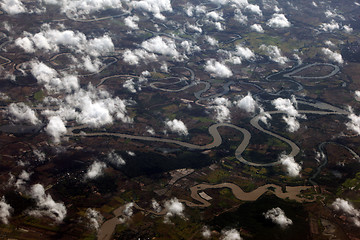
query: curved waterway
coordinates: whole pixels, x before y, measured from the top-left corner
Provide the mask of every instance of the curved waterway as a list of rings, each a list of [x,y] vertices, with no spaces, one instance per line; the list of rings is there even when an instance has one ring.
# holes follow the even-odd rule
[[[287,199],[296,201],[301,202],[307,202],[314,201],[298,196],[302,193],[300,192],[312,188],[309,186],[286,186],[284,193],[281,187],[277,185],[273,184],[268,184],[261,186],[254,190],[250,192],[244,192],[238,185],[231,183],[222,183],[214,185],[208,184],[199,184],[194,186],[190,188],[191,196],[192,199],[200,203],[196,203],[186,200],[178,200],[184,203],[190,207],[199,207],[203,208],[211,206],[210,202],[199,196],[199,192],[208,189],[214,189],[229,188],[232,192],[234,196],[238,199],[242,201],[255,201],[261,196],[265,193],[270,191],[278,197],[283,199]],[[111,239],[117,225],[122,223],[118,220],[123,214],[124,209],[126,208],[126,203],[113,211],[114,217],[104,222],[101,226],[98,232],[97,236],[98,240],[107,240]],[[157,213],[151,210],[146,210],[141,208],[136,204],[134,204],[134,207],[142,211],[158,215],[165,215],[167,211],[163,210]]]

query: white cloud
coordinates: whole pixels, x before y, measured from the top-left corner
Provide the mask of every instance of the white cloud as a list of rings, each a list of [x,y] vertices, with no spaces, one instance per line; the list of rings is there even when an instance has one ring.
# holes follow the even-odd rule
[[[61,136],[65,134],[67,131],[67,130],[63,121],[59,116],[50,116],[49,118],[49,122],[45,129],[46,132],[51,136],[52,136],[55,143],[59,143],[60,141]]]
[[[123,54],[123,60],[127,63],[131,65],[137,65],[141,62],[139,61],[142,60],[146,62],[149,61],[155,61],[157,58],[155,54],[154,53],[150,53],[143,49],[136,49],[132,51],[128,49],[126,49]]]
[[[355,97],[360,98],[360,91],[358,90],[356,90],[355,93]]]
[[[165,125],[170,129],[170,131],[177,133],[181,135],[188,135],[188,130],[184,123],[180,120],[174,119],[175,120],[171,120],[165,121]]]
[[[232,76],[233,74],[232,72],[225,64],[218,62],[214,59],[211,59],[207,61],[205,67],[205,71],[212,73],[216,76],[222,78],[228,78]]]
[[[296,177],[300,175],[300,172],[302,168],[300,164],[296,163],[294,157],[283,154],[280,157],[280,161],[288,175],[291,177]]]
[[[79,89],[80,85],[77,77],[72,75],[62,74],[62,76],[54,69],[51,68],[42,62],[36,61],[38,60],[34,60],[30,62],[31,71],[32,75],[36,78],[39,84],[43,84],[45,88],[49,91],[56,92],[63,91],[70,92]]]
[[[349,107],[350,115],[349,113],[348,117],[351,121],[347,123],[346,124],[346,125],[349,131],[350,130],[354,131],[358,134],[360,134],[360,116],[357,116],[357,115],[353,113],[353,111],[351,107]]]
[[[6,12],[11,15],[27,12],[27,10],[26,8],[20,0],[2,0],[0,3],[1,4],[1,8]]]
[[[191,24],[187,22],[186,24],[186,28],[193,31],[197,32],[202,33],[202,28],[199,26]]]
[[[82,15],[87,15],[94,12],[109,9],[118,9],[122,7],[121,0],[44,0],[45,3],[50,4],[56,4],[61,6],[61,11],[65,13],[69,16],[76,17],[78,17]]]
[[[340,29],[340,25],[334,20],[330,20],[332,21],[329,23],[323,23],[320,25],[320,29],[326,32],[332,32],[336,30],[339,30]]]
[[[13,208],[7,203],[6,202],[5,197],[2,197],[0,203],[0,220],[3,224],[7,224],[9,223],[8,219],[9,219],[13,210]]]
[[[272,18],[268,20],[267,24],[269,27],[276,28],[283,28],[290,27],[291,25],[291,24],[285,16],[284,14],[274,13],[272,16]]]
[[[127,89],[128,91],[132,93],[136,93],[137,92],[136,85],[134,81],[134,79],[129,79],[127,80],[123,83],[123,87]]]
[[[166,212],[166,213],[164,217],[164,222],[167,223],[171,223],[170,221],[170,217],[176,216],[176,215],[182,218],[184,218],[184,214],[183,212],[185,208],[184,204],[180,202],[179,201],[177,198],[173,198],[173,199],[166,201],[164,205]]]
[[[322,48],[322,50],[323,54],[327,56],[331,61],[336,62],[343,65],[344,61],[341,54],[336,52],[334,52],[328,48]]]
[[[40,121],[37,117],[35,112],[28,106],[24,103],[22,102],[18,102],[20,103],[11,103],[8,107],[8,112],[15,122],[27,122],[32,124],[35,125],[40,123]]]
[[[231,230],[222,231],[222,232],[221,236],[222,235],[220,239],[223,240],[242,240],[242,237],[240,235],[239,231],[238,231],[235,229],[229,229]]]
[[[83,63],[78,66],[80,68],[84,68],[88,71],[90,72],[94,72],[94,73],[99,71],[102,64],[100,60],[98,58],[92,59],[91,58],[89,55],[82,57]],[[72,76],[73,80],[74,78],[74,84],[75,82],[75,76]],[[75,84],[74,87],[77,87]],[[77,83],[77,78],[76,81]]]
[[[262,16],[262,12],[259,6],[258,5],[250,4],[246,6],[245,9],[246,10],[250,12],[254,13],[260,16]]]
[[[353,32],[353,28],[350,27],[350,25],[344,25],[343,27],[343,31],[347,33],[349,33]]]
[[[159,54],[170,56],[176,58],[180,56],[179,52],[177,51],[175,41],[171,39],[158,36],[156,36],[141,43],[141,46],[147,51]]]
[[[290,60],[287,57],[283,56],[282,55],[281,51],[277,46],[271,45],[269,45],[267,46],[263,44],[260,46],[260,50],[264,50],[268,55],[270,59],[271,60],[278,63],[283,65],[284,64]]]
[[[215,21],[219,21],[224,20],[222,16],[223,16],[223,13],[222,12],[210,11],[212,12],[208,12],[206,15],[206,17],[210,19]]]
[[[212,46],[218,46],[218,41],[214,38],[210,36],[205,36],[205,40]]]
[[[248,48],[241,45],[236,45],[236,50],[234,54],[238,56],[243,60],[243,59],[250,60],[255,58],[255,55],[253,51]]]
[[[94,230],[98,230],[100,226],[103,221],[103,217],[99,212],[94,209],[88,208],[86,211],[86,217],[89,221],[90,225],[90,227],[96,229]]]
[[[153,210],[158,213],[160,213],[162,209],[159,203],[154,199],[152,199],[151,205]]]
[[[45,153],[44,153],[37,149],[35,149],[34,148],[33,153],[36,157],[37,159],[37,161],[41,162],[45,161],[46,157]]]
[[[283,116],[283,120],[286,122],[287,126],[287,131],[289,132],[293,132],[297,131],[300,127],[300,123],[297,121],[295,117],[291,116],[287,115],[289,116]]]
[[[157,18],[163,20],[165,19],[165,16],[162,15],[162,12],[171,12],[173,11],[170,0],[141,0],[139,1],[132,1],[131,0],[130,5],[136,9],[138,9],[146,11],[151,13]]]
[[[234,19],[240,23],[243,24],[247,24],[248,19],[247,16],[244,15],[240,9],[235,9],[234,14]]]
[[[344,213],[349,216],[348,220],[349,220],[355,224],[356,226],[360,227],[360,211],[354,208],[354,206],[348,201],[340,198],[336,198],[336,200],[331,205],[334,210],[343,212]]]
[[[43,50],[53,52],[59,52],[60,46],[64,46],[72,50],[77,53],[89,54],[93,56],[100,56],[108,53],[114,51],[114,45],[111,39],[108,35],[104,35],[100,37],[91,39],[87,39],[86,35],[78,31],[66,30],[51,29],[50,25],[46,24],[43,24],[39,33],[33,34],[26,32],[23,33],[24,37],[17,38],[15,41],[16,45],[22,48],[27,52],[33,53],[36,50]]]
[[[261,25],[259,24],[254,24],[250,26],[250,29],[257,32],[261,33],[265,32],[264,31]]]
[[[111,163],[119,167],[125,165],[126,163],[124,159],[119,155],[114,151],[116,150],[111,150],[107,155],[107,160]]]
[[[230,102],[227,98],[221,97],[217,97],[211,101],[212,106],[211,104],[210,108],[214,110],[215,112],[214,118],[219,122],[230,122],[231,118],[231,114],[229,109],[232,105],[231,100]]]
[[[133,214],[133,210],[132,208],[134,207],[134,203],[133,202],[126,204],[126,205],[123,211],[123,216],[119,218],[120,223],[124,223],[128,220],[130,219]]]
[[[86,173],[85,177],[88,179],[94,179],[102,175],[103,173],[104,168],[106,168],[106,164],[102,162],[95,161],[92,165],[90,165]]]
[[[139,19],[139,17],[135,15],[133,16],[129,16],[124,19],[124,21],[125,25],[132,29],[139,29],[138,25]]]
[[[273,223],[278,224],[281,228],[285,228],[293,224],[292,220],[286,217],[285,213],[281,208],[277,207],[267,211],[266,213],[263,213],[266,219],[270,219]]]
[[[209,239],[211,236],[211,232],[209,228],[210,227],[204,226],[202,229],[202,235],[205,239]]]
[[[294,98],[290,100],[290,99],[277,98],[271,102],[275,107],[278,111],[282,111],[286,113],[287,115],[295,117],[301,116],[300,115],[295,107],[297,103],[296,104],[296,99],[294,99]]]
[[[63,220],[66,216],[67,212],[66,208],[63,203],[57,203],[52,199],[51,195],[45,193],[45,191],[44,187],[40,184],[34,184],[31,189],[30,194],[33,199],[35,199],[38,209],[32,210],[28,213],[31,215],[40,216],[47,216],[57,221],[58,222],[62,222]]]
[[[244,97],[239,100],[234,102],[235,105],[241,109],[242,109],[248,112],[253,113],[256,111],[256,107],[258,106],[257,102],[254,100],[250,92],[248,92],[247,96]]]

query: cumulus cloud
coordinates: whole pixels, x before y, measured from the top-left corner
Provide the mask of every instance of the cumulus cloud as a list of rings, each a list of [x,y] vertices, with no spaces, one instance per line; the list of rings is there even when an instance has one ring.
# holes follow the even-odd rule
[[[288,175],[291,177],[296,177],[300,175],[300,172],[302,168],[300,164],[296,163],[294,157],[283,154],[280,157],[280,161]]]
[[[271,60],[280,64],[284,64],[290,60],[287,57],[283,56],[282,55],[281,51],[277,46],[271,45],[265,46],[267,45],[262,44],[259,49],[265,51],[268,56],[269,56],[270,60]]]
[[[11,15],[13,15],[21,13],[27,12],[27,10],[26,8],[20,0],[2,0],[0,3],[1,8],[7,13]]]
[[[39,84],[43,84],[45,88],[49,91],[56,92],[63,91],[70,92],[79,89],[80,85],[77,77],[72,75],[64,74],[60,75],[55,69],[51,68],[42,62],[36,61],[38,60],[34,60],[30,62],[31,71],[32,75],[36,78]]]
[[[240,23],[243,24],[247,24],[248,19],[246,15],[244,15],[240,9],[235,9],[234,14],[234,19]]]
[[[353,28],[350,27],[350,25],[345,25],[343,26],[343,30],[345,33],[349,33],[353,32]]]
[[[236,55],[240,57],[241,57],[242,60],[247,59],[245,60],[250,60],[255,58],[255,56],[254,52],[250,49],[241,45],[236,45],[236,49],[235,54]]]
[[[346,125],[349,131],[350,130],[351,130],[357,133],[358,134],[360,134],[360,116],[356,116],[358,115],[354,114],[353,111],[351,107],[349,108],[350,114],[349,113],[348,117],[350,120],[350,122],[347,122]]]
[[[186,126],[181,120],[175,119],[174,120],[170,120],[166,121],[165,122],[166,127],[171,131],[177,133],[181,135],[188,135],[188,130]]]
[[[327,56],[330,60],[337,63],[342,64],[344,63],[344,61],[341,54],[336,52],[334,52],[328,48],[322,48],[322,50],[323,54]]]
[[[230,122],[231,118],[231,114],[229,108],[230,106],[231,108],[232,104],[227,98],[222,97],[218,97],[209,102],[212,104],[209,108],[213,109],[215,111],[215,115],[214,116],[215,120],[222,123],[223,122]]]
[[[164,217],[164,222],[167,223],[171,223],[170,218],[176,216],[180,216],[178,217],[184,218],[184,214],[183,212],[185,208],[184,204],[180,202],[179,201],[177,198],[173,198],[173,199],[166,201],[164,205],[166,212],[165,216]]]
[[[44,153],[37,149],[35,149],[34,148],[33,153],[37,159],[37,161],[41,162],[45,161],[46,157],[45,153]]]
[[[87,15],[98,11],[109,9],[109,8],[114,9],[119,9],[122,7],[121,0],[66,0],[42,0],[47,4],[53,4],[60,5],[61,7],[61,11],[71,17],[79,17],[83,15]]]
[[[250,92],[248,92],[247,96],[246,96],[242,98],[237,101],[234,102],[235,105],[241,109],[242,109],[250,113],[254,113],[256,111],[256,107],[258,106],[257,102],[254,100]]]
[[[142,44],[140,45],[146,50],[154,53],[168,56],[176,58],[178,58],[180,55],[176,48],[176,45],[174,40],[168,38],[157,36],[140,43]]]
[[[329,23],[323,23],[320,25],[320,29],[326,32],[332,32],[336,30],[339,30],[340,29],[340,25],[335,20],[331,20],[331,22]]]
[[[256,14],[260,16],[262,16],[262,12],[259,6],[258,5],[250,4],[246,6],[245,9],[246,11]]]
[[[343,212],[344,214],[349,216],[348,220],[349,220],[354,223],[357,227],[360,227],[360,212],[359,210],[354,208],[354,207],[349,201],[339,198],[337,198],[331,205],[334,210]]]
[[[223,13],[222,12],[210,11],[212,12],[208,12],[206,15],[206,17],[210,19],[215,21],[219,21],[224,20],[222,16],[223,16]]]
[[[250,26],[250,29],[257,32],[261,33],[265,32],[264,31],[261,25],[259,24],[254,24]]]
[[[124,223],[128,220],[130,219],[133,214],[133,210],[132,208],[134,207],[134,203],[132,202],[127,204],[126,204],[124,209],[123,212],[123,216],[119,218],[120,223]]]
[[[154,199],[152,199],[151,206],[154,211],[158,213],[161,212],[162,209],[159,203]]]
[[[67,130],[63,121],[59,116],[52,116],[50,117],[49,118],[49,122],[47,126],[45,127],[45,131],[52,137],[54,142],[57,143],[61,142],[60,141],[61,136],[65,134],[67,131]]]
[[[9,219],[13,210],[13,208],[9,205],[11,204],[6,203],[5,197],[2,197],[0,203],[0,221],[4,224],[8,224],[9,222],[8,218]]]
[[[123,52],[123,61],[131,65],[137,65],[142,61],[148,62],[149,61],[153,61],[157,59],[156,55],[154,53],[150,53],[147,51],[143,49],[137,49],[133,50],[127,49]]]
[[[205,67],[205,71],[206,71],[213,74],[218,77],[223,78],[228,78],[232,76],[233,76],[233,74],[231,70],[224,64],[219,62],[214,59],[211,59],[207,61]]]
[[[40,184],[37,184],[33,185],[30,191],[30,195],[36,202],[38,209],[32,210],[28,213],[31,215],[40,216],[45,216],[49,217],[53,219],[57,222],[62,222],[63,220],[66,216],[67,212],[66,208],[63,203],[59,203],[55,202],[51,196],[51,195],[45,193],[45,191],[44,187]]]
[[[107,160],[112,164],[116,165],[118,167],[122,166],[126,164],[125,160],[119,155],[114,151],[116,150],[111,150],[107,155]]]
[[[265,23],[270,27],[275,28],[283,28],[290,27],[291,25],[291,24],[288,20],[284,14],[276,13],[275,12],[272,16],[272,18],[267,21],[269,22]]]
[[[133,16],[129,16],[124,19],[124,21],[125,25],[132,29],[138,29],[139,27],[138,28],[139,17],[135,15]]]
[[[171,12],[173,11],[172,7],[171,2],[170,0],[141,0],[139,1],[131,1],[130,4],[133,8],[145,11],[151,13],[157,18],[163,20],[165,19],[165,16],[161,13],[164,12]]]
[[[114,51],[114,45],[111,39],[108,35],[104,35],[98,38],[88,39],[85,34],[78,31],[53,29],[47,24],[43,24],[39,33],[33,34],[26,32],[23,33],[24,37],[20,37],[15,40],[15,44],[20,47],[24,49],[24,51],[31,53],[37,50],[42,50],[52,52],[59,52],[60,46],[64,46],[77,53],[88,54],[94,56],[100,56],[110,52]]]
[[[26,122],[35,125],[40,123],[40,121],[37,117],[35,111],[33,110],[23,102],[18,102],[20,103],[11,103],[8,107],[8,113],[15,122]]]
[[[292,220],[286,217],[285,213],[281,208],[277,207],[272,209],[271,209],[264,213],[263,214],[266,219],[270,219],[273,223],[278,224],[281,228],[285,228],[293,224]]]
[[[96,230],[98,230],[100,226],[103,221],[103,217],[99,212],[94,209],[88,208],[85,213],[86,217],[89,221],[90,225],[90,227]]]
[[[15,185],[16,188],[22,191],[26,188],[25,187],[26,182],[30,180],[30,177],[31,173],[29,173],[24,170],[22,170],[22,171],[18,177],[14,185]]]
[[[242,240],[242,236],[241,238],[239,231],[235,229],[229,229],[231,230],[222,231],[220,240]]]
[[[92,165],[90,165],[85,175],[85,178],[90,179],[94,179],[102,175],[103,174],[103,170],[106,168],[106,164],[102,162],[95,161]]]
[[[131,124],[132,120],[127,114],[126,106],[132,103],[129,101],[123,100],[118,97],[113,98],[106,90],[99,90],[90,85],[89,85],[87,89],[81,89],[73,93],[66,96],[64,101],[62,101],[57,105],[60,105],[58,110],[49,110],[43,111],[43,115],[54,116],[58,116],[64,120],[76,120],[77,123],[86,124],[90,127],[96,128],[108,124],[112,123],[114,119],[119,119],[123,122]]]
[[[202,229],[202,235],[205,239],[209,239],[211,236],[211,232],[209,228],[210,227],[204,226]]]
[[[210,36],[205,36],[205,40],[212,46],[217,46],[218,45],[218,41],[214,38]]]
[[[294,132],[297,131],[300,127],[300,123],[295,119],[297,118],[301,118],[306,119],[306,116],[304,115],[299,114],[296,108],[297,106],[297,102],[294,95],[293,97],[292,95],[292,100],[288,99],[278,98],[274,100],[271,102],[275,107],[278,111],[281,111],[287,114],[287,116],[283,116],[283,120],[287,123],[288,128],[286,129],[290,132]]]

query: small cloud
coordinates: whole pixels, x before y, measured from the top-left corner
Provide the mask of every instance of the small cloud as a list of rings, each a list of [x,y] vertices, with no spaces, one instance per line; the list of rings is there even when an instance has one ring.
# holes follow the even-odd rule
[[[8,114],[12,117],[15,122],[27,122],[31,124],[35,125],[40,123],[40,121],[37,117],[35,111],[33,110],[23,102],[18,102],[20,103],[11,103],[8,107]]]
[[[254,24],[250,26],[250,29],[257,32],[262,33],[264,33],[264,31],[261,25],[259,24]]]
[[[212,46],[218,46],[218,41],[214,38],[210,36],[205,36],[205,40]]]
[[[154,199],[152,199],[151,205],[153,210],[157,213],[160,213],[162,209],[159,203]]]
[[[124,21],[125,25],[132,29],[139,29],[138,25],[139,19],[139,17],[135,15],[133,16],[129,16],[124,19]]]
[[[95,161],[92,165],[90,165],[85,175],[85,178],[90,179],[94,179],[102,175],[103,173],[104,168],[106,168],[106,164],[102,162]]]
[[[220,240],[242,240],[242,236],[241,238],[239,231],[235,229],[229,229],[231,230],[222,231]]]
[[[134,203],[133,202],[126,204],[126,205],[123,211],[123,216],[119,218],[120,223],[124,223],[128,220],[130,219],[133,214],[133,210],[132,208],[134,207]]]
[[[234,102],[235,105],[241,109],[242,109],[250,113],[254,113],[256,110],[256,106],[257,108],[258,104],[253,98],[250,92],[248,92],[247,96],[244,97],[239,100]]]
[[[217,97],[211,101],[212,106],[211,104],[210,108],[214,110],[215,112],[214,118],[219,122],[230,122],[231,118],[231,114],[229,109],[232,105],[231,100],[230,102],[227,98],[221,97]]]
[[[131,0],[130,5],[136,9],[145,11],[153,14],[155,18],[157,18],[161,20],[165,20],[165,16],[161,13],[164,12],[171,12],[173,11],[172,7],[171,2],[170,0],[141,0],[139,1],[132,1]]]
[[[293,224],[292,220],[286,217],[285,213],[284,212],[281,208],[277,207],[269,210],[265,213],[263,213],[266,219],[270,219],[273,223],[278,224],[281,228],[285,228]]]
[[[211,236],[211,232],[209,228],[210,227],[204,226],[202,229],[202,235],[205,239],[209,239]]]
[[[51,195],[45,193],[45,191],[44,187],[40,184],[36,184],[34,185],[33,185],[30,191],[30,195],[36,202],[38,209],[33,210],[29,211],[30,216],[31,215],[40,216],[45,216],[49,217],[53,219],[57,222],[62,222],[63,220],[66,216],[67,212],[66,208],[63,203],[59,203],[55,202],[51,196]]]
[[[6,202],[4,195],[1,199],[0,204],[0,221],[4,224],[8,224],[9,222],[8,218],[9,219],[13,210],[13,208],[7,203]]]
[[[181,135],[188,135],[188,130],[184,123],[180,120],[176,119],[172,120],[165,121],[165,125],[170,129],[170,131],[177,133]]]
[[[205,71],[206,71],[213,74],[218,77],[223,78],[228,78],[232,76],[233,76],[233,74],[232,72],[225,64],[218,62],[214,59],[211,59],[207,61],[205,67]]]
[[[7,13],[11,15],[13,15],[21,13],[27,12],[27,10],[26,8],[20,0],[2,0],[0,3],[2,9]]]
[[[341,54],[336,52],[334,52],[328,48],[322,48],[322,50],[323,54],[327,56],[331,61],[336,62],[343,65],[344,61]]]
[[[336,198],[336,200],[331,204],[332,208],[336,211],[340,211],[349,216],[348,220],[352,222],[358,227],[360,227],[360,212],[359,210],[354,208],[354,206],[348,201],[340,198]]]
[[[180,202],[179,201],[177,198],[173,198],[173,199],[166,201],[164,205],[166,212],[164,219],[164,222],[167,223],[171,223],[170,221],[170,217],[178,216],[182,218],[184,218],[184,214],[183,212],[185,208],[184,204]]]
[[[60,141],[61,136],[65,134],[67,131],[67,130],[63,121],[59,116],[52,116],[50,117],[49,118],[49,122],[47,126],[45,127],[45,131],[51,136],[52,136],[55,143],[59,143]]]
[[[284,14],[274,13],[272,16],[272,17],[267,23],[268,26],[274,28],[283,28],[290,27],[291,25],[291,24],[285,16]]]
[[[276,46],[272,45],[265,46],[267,45],[262,44],[259,49],[265,51],[268,56],[269,56],[270,60],[271,60],[278,63],[282,65],[289,61],[288,57],[282,56],[281,50]]]
[[[323,23],[320,25],[320,29],[326,32],[332,32],[336,30],[339,30],[340,29],[340,25],[334,20],[330,20],[332,21],[329,23]]]
[[[300,172],[302,168],[300,164],[296,163],[294,157],[287,155],[283,154],[280,156],[280,160],[279,160],[283,166],[285,170],[290,177],[296,177],[300,175]]]
[[[169,56],[176,58],[179,58],[180,56],[179,52],[177,51],[175,41],[171,39],[158,36],[151,38],[141,43],[142,48],[143,48],[149,52],[152,52],[158,54]]]
[[[110,162],[112,164],[116,165],[118,167],[122,166],[126,164],[126,161],[119,155],[114,151],[116,150],[114,150],[110,151],[107,155],[107,159],[109,163]]]
[[[89,221],[90,225],[90,227],[96,230],[96,231],[98,230],[100,226],[103,221],[103,217],[99,212],[94,209],[88,208],[85,213],[86,217]]]

